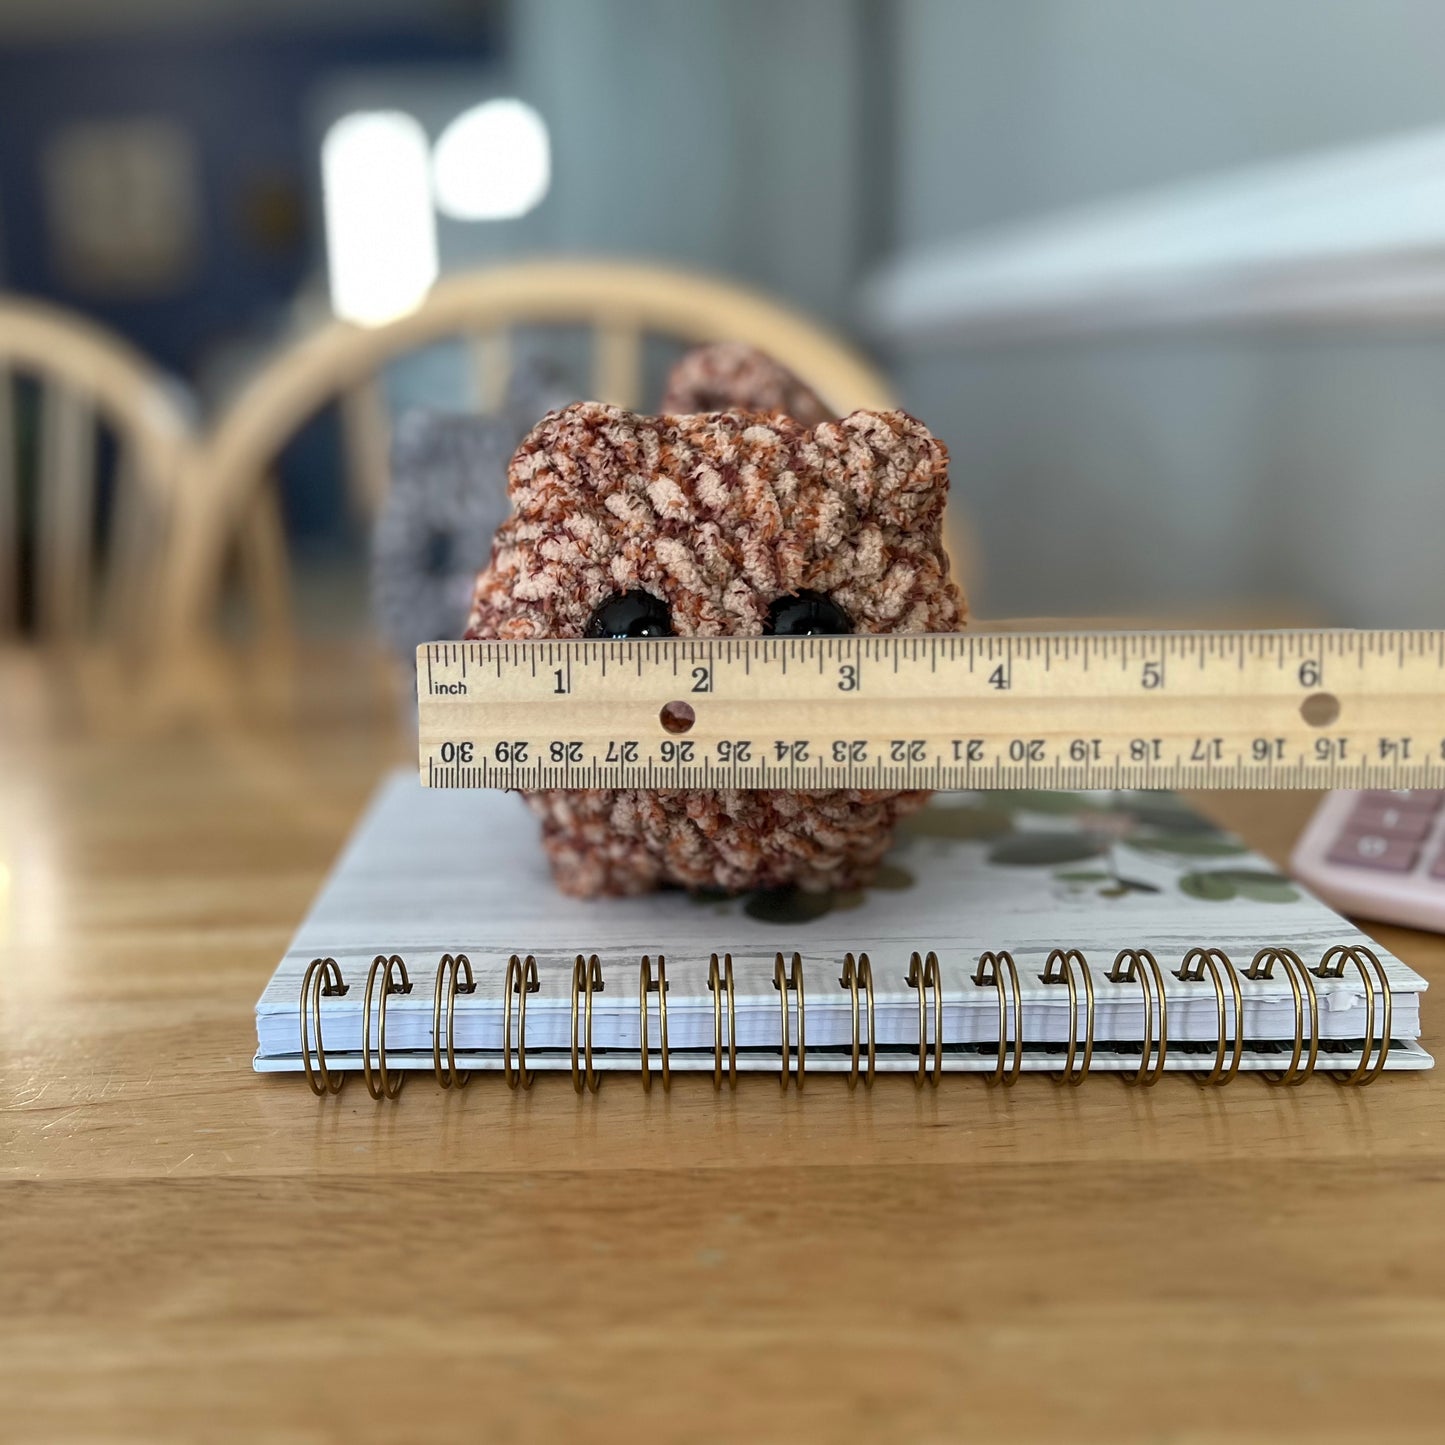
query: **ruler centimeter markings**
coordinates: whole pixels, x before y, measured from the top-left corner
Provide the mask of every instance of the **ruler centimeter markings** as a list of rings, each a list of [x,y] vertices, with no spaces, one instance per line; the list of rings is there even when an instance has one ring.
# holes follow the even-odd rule
[[[457,788],[1115,788],[1445,788],[1445,631],[980,632],[825,637],[438,642],[418,648],[420,770],[425,785]]]

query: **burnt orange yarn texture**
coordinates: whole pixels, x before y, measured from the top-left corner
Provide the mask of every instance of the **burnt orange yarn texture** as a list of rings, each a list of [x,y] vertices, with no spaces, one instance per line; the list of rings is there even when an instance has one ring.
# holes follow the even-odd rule
[[[667,602],[679,636],[758,636],[776,599],[805,590],[825,594],[846,610],[857,633],[948,631],[962,625],[966,604],[949,574],[941,533],[948,480],[946,448],[905,412],[862,412],[811,427],[781,414],[729,411],[682,416],[644,416],[592,402],[548,415],[521,444],[509,468],[512,514],[497,532],[490,563],[477,579],[467,638],[581,638],[595,609],[615,594],[641,589]],[[923,791],[550,790],[529,794],[558,886],[573,895],[632,894],[667,884],[738,891],[795,884],[810,890],[864,887],[887,849],[895,822],[927,801]]]

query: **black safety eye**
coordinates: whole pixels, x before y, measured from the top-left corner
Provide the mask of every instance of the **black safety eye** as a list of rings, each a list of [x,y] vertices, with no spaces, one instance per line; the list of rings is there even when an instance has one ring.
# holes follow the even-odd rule
[[[640,589],[614,595],[602,603],[591,616],[586,631],[587,637],[618,639],[663,637],[673,635],[670,612],[666,602]]]
[[[777,598],[771,605],[765,630],[768,634],[786,636],[840,635],[852,632],[852,623],[847,613],[829,597],[809,590]]]

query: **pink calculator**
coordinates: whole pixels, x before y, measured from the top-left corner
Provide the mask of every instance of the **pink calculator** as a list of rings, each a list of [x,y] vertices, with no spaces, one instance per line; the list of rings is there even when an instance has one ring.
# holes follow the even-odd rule
[[[1293,873],[1330,905],[1344,913],[1445,933],[1445,791],[1349,791],[1330,792],[1318,808],[1295,847],[1291,860]]]

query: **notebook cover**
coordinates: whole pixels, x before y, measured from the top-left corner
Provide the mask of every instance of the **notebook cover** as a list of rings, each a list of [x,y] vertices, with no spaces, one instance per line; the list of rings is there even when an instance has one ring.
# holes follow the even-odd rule
[[[577,953],[598,954],[613,988],[595,1001],[600,1047],[637,1049],[637,969],[641,955],[668,957],[671,1042],[680,1049],[712,1047],[714,1014],[705,984],[709,954],[730,952],[737,972],[738,1043],[779,1047],[779,995],[772,985],[775,955],[800,953],[808,973],[808,1045],[837,1044],[850,1037],[850,1002],[836,982],[846,952],[872,957],[879,1045],[917,1042],[917,994],[904,981],[911,953],[937,952],[942,976],[946,1040],[997,1038],[996,1002],[970,978],[981,952],[1008,948],[1019,965],[1027,1038],[1063,1039],[1069,1027],[1061,991],[1038,980],[1044,961],[1055,946],[1081,949],[1099,983],[1098,1038],[1139,1039],[1143,1002],[1132,986],[1103,983],[1104,972],[1121,948],[1149,948],[1168,971],[1194,946],[1220,947],[1242,968],[1261,946],[1288,946],[1312,964],[1332,945],[1368,942],[1358,930],[1171,793],[944,793],[903,825],[873,887],[864,892],[811,895],[791,891],[724,897],[665,891],[634,898],[578,901],[557,893],[536,837],[537,824],[519,798],[503,793],[424,790],[408,770],[386,780],[257,1005],[260,1068],[299,1068],[298,990],[306,967],[315,957],[334,957],[348,983],[363,984],[374,956],[397,953],[416,971],[412,995],[389,1002],[389,1048],[424,1051],[430,1067],[433,972],[442,953],[466,952],[477,972],[477,994],[458,999],[458,1042],[500,1048],[502,976],[511,953],[535,955],[543,988],[529,1003],[528,1048],[564,1048],[570,1036],[571,970]],[[1213,985],[1168,979],[1170,1044],[1214,1041],[1217,1023]],[[1363,994],[1357,974],[1318,982],[1321,1038],[1356,1035]],[[1287,979],[1251,983],[1245,1031],[1288,1036],[1294,1015]],[[1376,946],[1395,995],[1394,1038],[1414,1039],[1424,978]],[[359,1050],[361,989],[325,1004],[328,1051]],[[1419,1048],[1390,1057],[1393,1066],[1428,1066]]]

